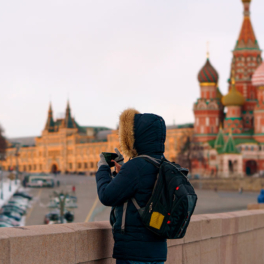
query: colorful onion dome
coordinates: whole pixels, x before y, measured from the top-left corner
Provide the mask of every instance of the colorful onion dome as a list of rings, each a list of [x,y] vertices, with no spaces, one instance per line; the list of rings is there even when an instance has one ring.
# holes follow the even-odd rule
[[[222,104],[225,106],[242,106],[245,102],[245,100],[242,94],[236,89],[234,84],[233,84],[228,94],[222,98]]]
[[[252,84],[255,86],[264,86],[264,61],[257,69],[253,75],[252,78]]]
[[[218,74],[217,72],[211,64],[209,60],[209,58],[207,58],[207,60],[205,64],[200,71],[198,75],[198,79],[200,83],[217,83],[218,81]]]

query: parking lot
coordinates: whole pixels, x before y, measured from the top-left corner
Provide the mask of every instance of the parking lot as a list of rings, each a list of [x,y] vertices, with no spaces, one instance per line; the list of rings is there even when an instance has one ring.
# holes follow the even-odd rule
[[[60,175],[55,177],[55,182],[60,181],[60,186],[53,188],[25,188],[29,193],[35,197],[31,207],[28,211],[26,218],[26,225],[38,225],[43,224],[45,214],[47,214],[50,210],[47,206],[54,191],[60,192],[61,191],[72,193],[72,185],[76,188],[75,194],[78,199],[78,208],[74,209],[75,218],[74,222],[103,221],[109,219],[110,208],[103,206],[97,198],[97,194],[95,178],[88,176],[66,175]],[[214,213],[230,211],[243,210],[247,208],[247,204],[256,202],[258,193],[246,193],[240,194],[237,192],[217,192],[206,190],[196,190],[198,197],[198,201],[195,213],[196,214]]]

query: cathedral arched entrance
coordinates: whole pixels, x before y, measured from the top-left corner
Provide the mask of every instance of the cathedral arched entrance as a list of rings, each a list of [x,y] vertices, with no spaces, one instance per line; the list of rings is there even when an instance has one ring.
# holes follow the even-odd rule
[[[246,163],[246,175],[250,176],[256,173],[257,173],[257,164],[255,160],[248,160]]]
[[[53,164],[51,167],[51,173],[57,173],[58,172],[58,168],[57,164]]]

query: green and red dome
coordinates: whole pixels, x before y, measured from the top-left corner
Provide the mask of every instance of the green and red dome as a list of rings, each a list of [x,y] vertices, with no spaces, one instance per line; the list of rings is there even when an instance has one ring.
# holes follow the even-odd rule
[[[208,58],[205,64],[200,71],[198,75],[198,81],[201,83],[215,83],[215,85],[218,81],[218,79],[219,77],[217,72],[211,64]]]

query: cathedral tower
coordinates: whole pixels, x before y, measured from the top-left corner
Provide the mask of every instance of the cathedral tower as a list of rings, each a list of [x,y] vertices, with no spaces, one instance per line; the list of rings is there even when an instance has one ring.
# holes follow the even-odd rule
[[[257,90],[257,98],[258,100],[254,110],[254,120],[255,120],[254,124],[255,138],[257,141],[264,142],[264,61],[259,67],[254,74],[252,78],[252,83]]]
[[[222,94],[220,92],[217,85],[219,76],[217,72],[211,64],[208,56],[205,64],[200,71],[198,75],[198,80],[200,84],[200,97],[194,105],[195,124],[194,127],[196,136],[198,141],[204,142],[216,138],[219,130],[219,126],[222,121],[223,113],[223,107],[221,101]]]
[[[262,61],[261,56],[261,51],[258,44],[251,22],[250,17],[250,6],[251,0],[242,0],[244,8],[244,15],[242,27],[234,50],[233,51],[233,58],[231,67],[231,71],[235,71],[235,86],[236,90],[240,92],[245,98],[245,103],[242,108],[242,114],[243,126],[245,130],[253,129],[254,120],[253,117],[253,111],[257,101],[257,89],[253,86],[251,82],[251,78],[256,69]],[[230,82],[230,84],[229,90],[233,88]]]
[[[222,101],[223,105],[227,107],[227,111],[224,122],[224,132],[227,133],[230,131],[235,134],[239,134],[243,132],[243,124],[241,108],[244,104],[245,100],[243,96],[240,92],[236,90],[235,83],[235,78],[236,77],[232,76],[232,86],[228,94],[222,98]]]

